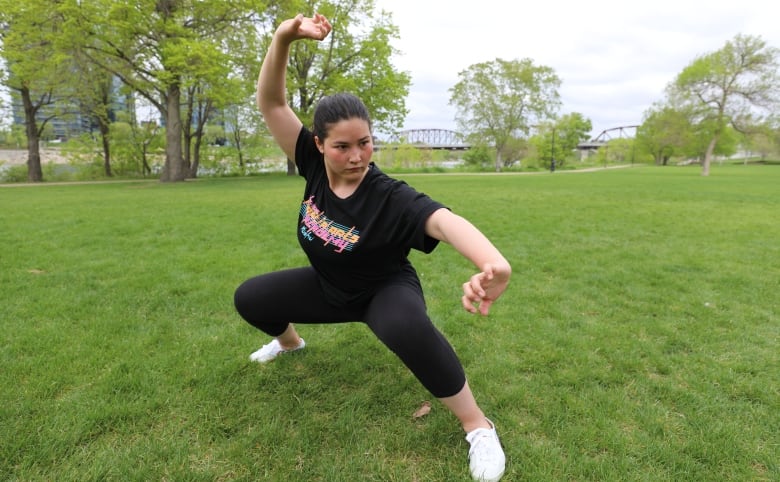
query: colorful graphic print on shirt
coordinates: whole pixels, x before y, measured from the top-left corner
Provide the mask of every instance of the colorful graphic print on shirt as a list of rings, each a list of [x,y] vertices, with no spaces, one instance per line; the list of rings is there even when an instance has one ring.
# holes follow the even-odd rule
[[[354,226],[348,227],[335,222],[326,216],[324,212],[317,207],[314,201],[314,196],[312,196],[302,202],[300,210],[302,218],[300,229],[303,237],[309,241],[313,241],[317,238],[323,241],[325,246],[333,244],[335,253],[341,253],[344,251],[351,251],[360,238],[359,233]]]

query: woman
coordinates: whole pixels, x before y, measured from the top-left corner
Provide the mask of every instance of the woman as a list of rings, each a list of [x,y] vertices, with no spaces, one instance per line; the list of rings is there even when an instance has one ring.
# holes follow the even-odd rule
[[[494,426],[477,405],[453,348],[429,320],[419,279],[407,256],[411,248],[430,253],[440,241],[449,243],[480,270],[463,285],[462,304],[467,311],[487,315],[492,303],[505,291],[511,272],[510,265],[492,243],[468,221],[402,182],[388,177],[370,162],[373,150],[370,118],[364,103],[350,93],[324,97],[316,107],[312,132],[305,128],[286,102],[285,77],[291,42],[304,39],[323,40],[333,28],[325,17],[318,14],[309,19],[300,15],[279,24],[262,65],[258,81],[257,104],[275,140],[307,181],[299,215],[298,238],[311,266],[278,271],[249,279],[238,288],[234,297],[237,310],[246,321],[274,338],[249,357],[264,364],[283,354],[306,347],[292,323],[364,322],[386,346],[394,352],[429,391],[458,418],[467,435],[471,473],[475,480],[498,481],[504,473],[505,457]]]

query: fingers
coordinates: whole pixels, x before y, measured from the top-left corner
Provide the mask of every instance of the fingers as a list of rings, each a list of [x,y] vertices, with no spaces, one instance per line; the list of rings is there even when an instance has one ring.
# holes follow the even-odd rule
[[[481,315],[486,316],[489,314],[490,308],[493,304],[493,300],[488,299],[484,299],[479,305],[479,311]]]
[[[462,301],[462,305],[465,310],[473,314],[477,313],[477,309],[474,305],[471,299],[464,295],[461,300]]]
[[[471,313],[479,313],[487,316],[493,303],[502,294],[506,287],[508,281],[508,277],[500,268],[496,269],[492,264],[485,264],[482,272],[473,275],[467,282],[462,285],[463,295],[461,300],[464,308]]]
[[[332,30],[332,26],[324,15],[318,13],[310,17],[306,17],[302,14],[298,14],[293,18],[284,22],[283,23],[286,32],[293,32],[293,40],[302,39],[324,40]]]
[[[483,279],[489,279],[490,274],[482,272],[471,277],[469,281],[463,284],[462,288],[463,290],[462,303],[465,309],[472,313],[477,313],[477,309],[475,305],[482,307],[486,301],[486,292],[482,285]],[[483,314],[487,314],[487,311],[483,312],[481,308],[479,311]],[[489,309],[489,304],[485,307]]]
[[[321,39],[325,39],[332,29],[332,27],[330,23],[324,15],[317,13],[313,16],[314,23],[318,25],[320,29]]]

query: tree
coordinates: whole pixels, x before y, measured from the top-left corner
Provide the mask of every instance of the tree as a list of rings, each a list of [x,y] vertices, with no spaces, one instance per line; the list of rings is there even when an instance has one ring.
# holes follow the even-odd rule
[[[592,122],[582,114],[574,111],[548,123],[540,124],[540,134],[534,137],[533,141],[540,159],[548,160],[547,168],[553,169],[552,162],[553,158],[557,167],[563,167],[568,159],[572,157],[578,145],[589,138],[589,134],[592,129]]]
[[[692,142],[693,130],[688,113],[668,105],[656,104],[645,112],[642,124],[637,128],[636,139],[637,146],[641,151],[652,155],[656,165],[666,165],[673,155],[682,153],[685,147]]]
[[[742,133],[729,124],[720,127],[717,143],[710,149],[711,145],[711,141],[718,126],[717,122],[709,121],[703,121],[693,126],[693,133],[690,142],[683,151],[688,157],[699,159],[703,162],[709,151],[711,157],[720,156],[730,156],[736,153],[739,141],[744,137]]]
[[[185,101],[186,111],[183,124],[183,138],[184,156],[183,160],[187,170],[186,176],[190,178],[197,178],[197,173],[200,162],[200,155],[202,142],[205,131],[205,127],[210,117],[214,107],[214,102],[213,98],[207,95],[202,84],[189,85],[186,90]]]
[[[234,105],[220,111],[219,122],[222,127],[222,142],[228,150],[234,150],[238,161],[238,167],[243,170],[245,166],[246,146],[251,145],[253,137],[267,140],[271,137],[262,121],[261,115],[253,100],[247,97],[246,101]],[[259,132],[260,135],[251,135]],[[250,128],[255,132],[250,132]]]
[[[560,105],[558,89],[561,83],[553,69],[543,66],[537,66],[529,59],[508,61],[500,59],[472,65],[459,73],[459,82],[449,90],[451,94],[449,103],[457,108],[456,121],[460,129],[472,143],[478,143],[483,139],[492,144],[496,151],[496,171],[501,171],[501,153],[506,143],[521,133],[527,134],[531,126],[553,117]]]
[[[758,36],[738,35],[720,50],[698,57],[681,72],[667,90],[674,103],[689,108],[694,115],[694,123],[705,123],[710,135],[704,155],[702,176],[709,175],[712,156],[727,126],[742,132],[746,125],[756,122],[756,118],[777,108],[780,103],[780,77],[778,73],[778,49],[769,46]]]
[[[185,90],[194,85],[219,86],[230,76],[231,52],[223,46],[252,45],[256,36],[256,13],[264,7],[262,0],[236,0],[228,2],[209,0],[194,2],[183,0],[141,0],[134,2],[117,2],[110,0],[95,0],[91,2],[71,2],[70,19],[70,36],[75,43],[81,35],[85,40],[81,45],[91,60],[114,75],[153,105],[160,113],[165,122],[166,136],[165,163],[161,177],[162,181],[181,181],[189,176],[190,170],[184,158],[182,137],[183,129],[181,107]]]
[[[411,80],[408,73],[396,70],[391,63],[392,56],[396,51],[390,41],[398,37],[398,28],[392,24],[392,16],[384,11],[375,17],[373,0],[344,0],[340,1],[324,1],[317,4],[317,11],[325,15],[333,25],[333,30],[323,42],[295,42],[291,47],[288,66],[287,85],[288,103],[305,125],[311,125],[314,108],[319,99],[326,95],[338,92],[352,92],[363,100],[371,114],[374,129],[389,133],[394,132],[400,128],[407,113],[405,102]],[[299,13],[312,16],[315,7],[308,0],[290,0],[268,8],[264,17],[267,32],[266,45],[270,42],[271,36],[280,22]],[[288,174],[295,174],[294,164],[288,159]]]
[[[746,163],[750,153],[758,155],[763,162],[770,156],[776,156],[780,150],[780,128],[776,119],[769,119],[759,124],[751,127],[744,137],[743,145],[749,151],[744,158]]]
[[[500,153],[503,167],[510,167],[516,164],[528,154],[529,150],[529,139],[518,137],[511,137],[504,145]],[[486,167],[490,168],[489,163]]]
[[[73,71],[70,57],[63,55],[54,48],[55,39],[60,35],[63,27],[63,17],[57,2],[38,0],[19,2],[15,0],[0,0],[0,35],[2,39],[2,55],[5,60],[7,72],[2,81],[20,101],[24,112],[28,154],[27,165],[29,182],[43,182],[40,149],[41,137],[49,122],[63,113],[54,107],[56,100],[69,97],[65,89],[69,86],[68,78]]]
[[[100,136],[103,154],[103,166],[104,174],[108,177],[112,177],[111,158],[110,128],[113,114],[111,106],[114,89],[113,78],[109,73],[88,62],[77,63],[77,69],[75,73],[80,81],[81,89],[76,89],[74,94],[79,106],[79,110],[90,119],[97,126]]]

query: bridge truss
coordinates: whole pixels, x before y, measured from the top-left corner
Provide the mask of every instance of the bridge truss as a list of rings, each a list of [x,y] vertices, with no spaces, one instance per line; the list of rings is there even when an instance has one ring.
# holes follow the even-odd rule
[[[444,129],[411,129],[402,131],[389,139],[388,143],[393,144],[397,144],[401,143],[414,145],[416,147],[425,149],[452,150],[467,150],[471,146],[465,142],[462,135],[455,131]]]
[[[635,136],[638,125],[629,125],[627,126],[621,126],[603,130],[602,132],[591,140],[581,143],[577,147],[581,150],[594,150],[604,146],[611,140],[616,139],[621,139]],[[633,129],[633,135],[630,133]]]
[[[428,128],[429,129],[415,129],[405,130],[389,138],[387,142],[374,144],[376,149],[394,148],[399,144],[408,144],[421,149],[446,150],[454,151],[461,150],[467,150],[472,146],[465,142],[463,135],[453,130]],[[595,150],[605,145],[611,140],[618,138],[626,138],[635,136],[638,125],[629,125],[605,129],[591,140],[579,144],[577,148],[581,150]]]

